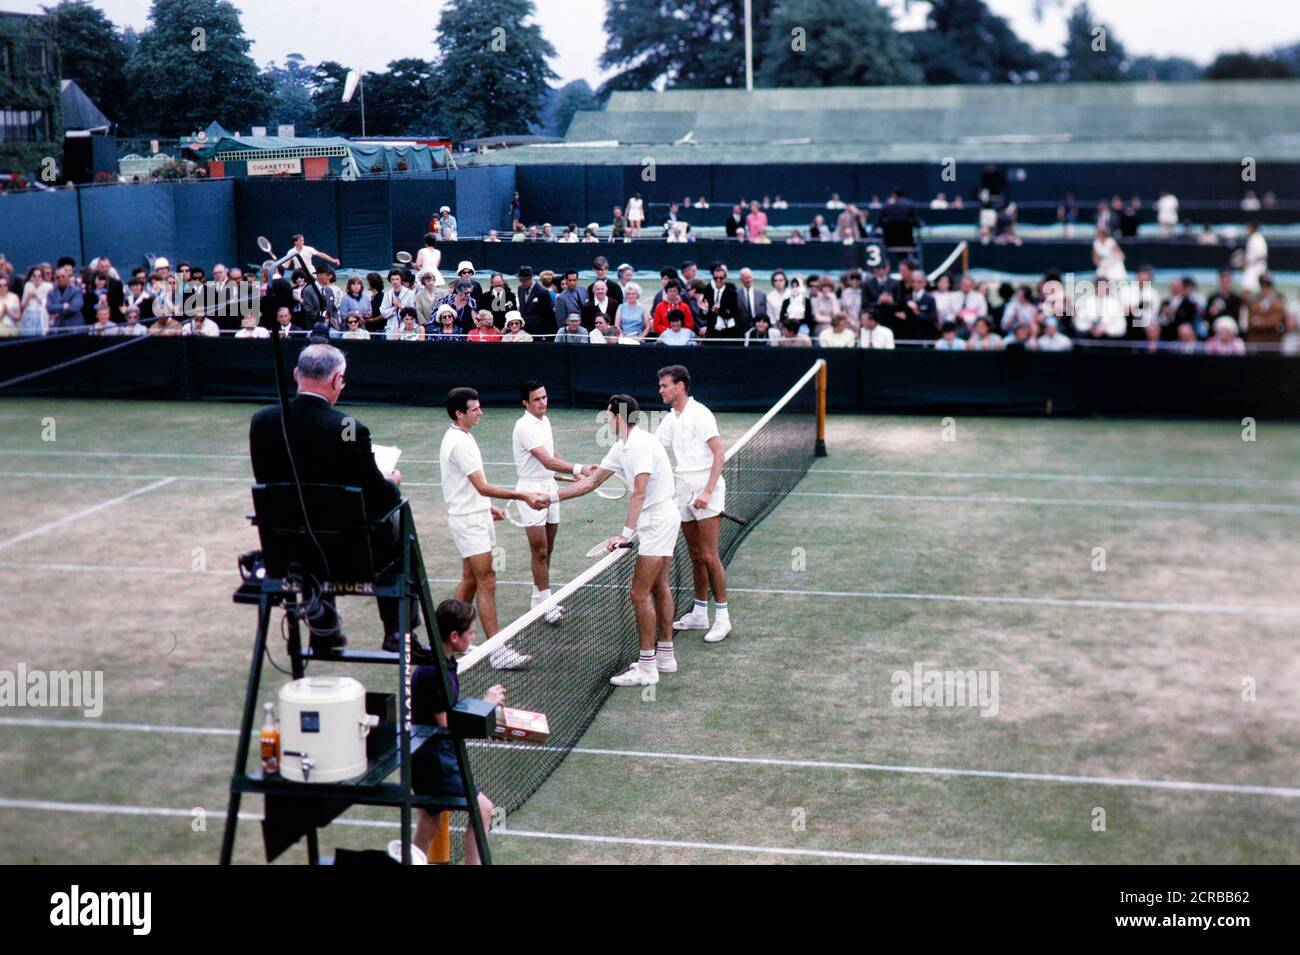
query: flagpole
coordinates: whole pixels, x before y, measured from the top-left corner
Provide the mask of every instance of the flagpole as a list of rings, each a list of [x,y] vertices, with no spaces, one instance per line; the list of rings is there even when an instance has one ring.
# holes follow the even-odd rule
[[[752,0],[745,0],[744,5],[745,68],[746,82],[746,92],[753,92],[753,53],[752,20]]]
[[[366,135],[365,108],[364,101],[364,73],[359,73],[359,86],[361,110],[361,134],[364,139]]]

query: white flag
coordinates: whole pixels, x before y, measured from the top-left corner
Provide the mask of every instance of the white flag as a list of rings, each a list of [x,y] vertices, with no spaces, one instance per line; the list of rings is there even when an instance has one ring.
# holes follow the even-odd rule
[[[350,70],[347,75],[344,89],[342,97],[342,102],[346,103],[350,101],[356,90],[360,77],[356,70]]]

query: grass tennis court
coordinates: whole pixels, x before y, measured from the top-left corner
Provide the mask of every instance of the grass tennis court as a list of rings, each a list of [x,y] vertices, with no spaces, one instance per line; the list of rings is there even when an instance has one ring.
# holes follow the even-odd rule
[[[1300,816],[1300,647],[1299,426],[1263,421],[1249,443],[1239,423],[966,418],[830,416],[829,453],[744,543],[730,568],[734,634],[712,647],[698,633],[678,638],[680,673],[663,678],[651,703],[634,690],[617,690],[575,752],[493,841],[496,862],[799,862],[928,860],[1105,863],[1298,863]],[[231,603],[237,554],[258,543],[248,523],[247,405],[23,400],[0,403],[0,615],[0,668],[104,670],[105,708],[97,721],[66,709],[0,709],[0,862],[215,862],[256,613]],[[447,420],[437,409],[355,408],[380,443],[396,444],[437,598],[459,573],[438,495],[436,449]],[[922,669],[997,671],[997,715],[970,708],[894,705],[892,674]],[[552,579],[563,583],[587,565],[586,547],[619,529],[624,505],[590,498],[565,506]],[[500,616],[509,621],[528,608],[527,549],[520,531],[501,524]],[[322,834],[322,847],[381,847],[396,835],[396,813],[354,809]],[[510,480],[508,436],[518,409],[492,406],[476,433],[492,480]],[[551,411],[560,454],[598,459],[596,411]],[[351,646],[379,646],[381,627],[370,602],[341,602]],[[261,861],[258,824],[244,821],[235,850],[238,861]],[[718,415],[728,445],[759,416]],[[372,689],[387,689],[388,671],[350,669]],[[207,809],[206,831],[195,831],[197,807]],[[263,698],[281,679],[268,671]]]

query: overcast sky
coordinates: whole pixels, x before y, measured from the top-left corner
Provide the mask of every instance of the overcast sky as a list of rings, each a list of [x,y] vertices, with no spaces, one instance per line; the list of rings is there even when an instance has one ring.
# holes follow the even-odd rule
[[[395,58],[428,56],[443,0],[367,0],[359,5],[349,0],[299,0],[290,4],[262,0],[235,0],[258,62],[283,61],[287,53],[300,52],[311,64],[331,58],[350,66],[378,71]],[[1284,0],[1090,0],[1094,14],[1111,27],[1130,53],[1188,57],[1205,65],[1220,51],[1243,49],[1261,51],[1286,43],[1300,42],[1300,3]],[[551,66],[564,82],[584,78],[595,86],[604,78],[596,63],[604,46],[604,0],[535,0],[538,22],[558,54]],[[1017,32],[1034,46],[1059,52],[1065,35],[1064,24],[1073,0],[1036,22],[1032,12],[1033,0],[986,0],[992,9],[1009,19]],[[148,24],[149,0],[94,0],[115,23],[143,30]],[[42,3],[52,5],[56,0],[0,0],[0,8],[39,13]],[[922,25],[927,3],[915,0],[900,23],[905,29]],[[888,5],[902,13],[906,0],[888,0]]]

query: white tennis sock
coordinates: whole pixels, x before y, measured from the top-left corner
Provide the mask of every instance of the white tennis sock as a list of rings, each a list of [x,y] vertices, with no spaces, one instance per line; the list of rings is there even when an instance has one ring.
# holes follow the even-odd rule
[[[724,602],[715,603],[715,621],[724,622],[729,622],[729,615],[728,604]]]
[[[708,609],[708,599],[702,600],[698,599],[694,599],[692,615],[701,615],[707,617]]]
[[[658,642],[656,645],[657,656],[666,660],[672,660],[674,656],[673,642]]]
[[[638,665],[642,670],[652,669],[656,667],[656,655],[654,650],[649,651],[639,650]]]

